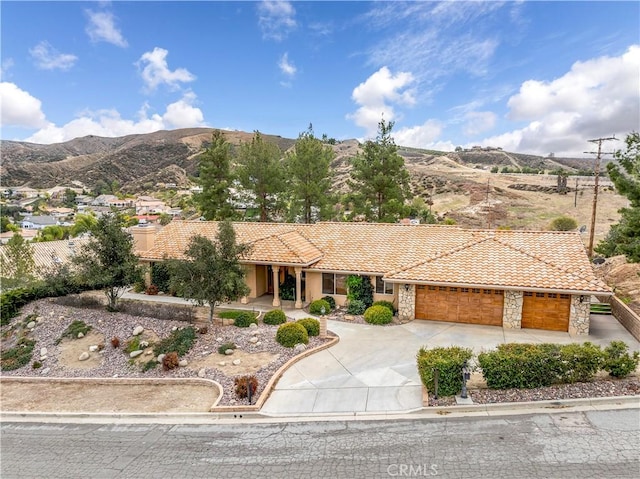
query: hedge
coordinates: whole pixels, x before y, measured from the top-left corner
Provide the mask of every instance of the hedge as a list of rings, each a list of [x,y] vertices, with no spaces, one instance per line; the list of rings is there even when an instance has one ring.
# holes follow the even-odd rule
[[[387,307],[383,305],[375,305],[366,309],[364,313],[364,318],[366,322],[370,324],[381,325],[388,324],[392,322],[393,318],[393,314],[391,310]]]
[[[295,322],[280,324],[276,334],[276,341],[283,346],[288,348],[292,348],[297,344],[308,344],[308,332],[302,324]]]
[[[273,325],[278,325],[282,324],[286,322],[286,315],[282,310],[276,309],[265,313],[263,320],[264,324]]]
[[[317,319],[311,318],[305,318],[295,321],[304,327],[308,334],[308,336],[318,336],[320,333],[320,323]]]
[[[438,347],[431,349],[421,348],[417,355],[417,363],[419,374],[423,384],[429,392],[435,392],[434,371],[436,368],[439,372],[438,383],[438,396],[451,396],[460,392],[462,388],[462,369],[467,362],[472,358],[473,354],[471,349],[454,346],[451,347]]]
[[[313,301],[310,305],[309,310],[310,314],[318,315],[322,315],[324,309],[324,314],[328,314],[331,310],[330,304],[326,301],[322,299]]]

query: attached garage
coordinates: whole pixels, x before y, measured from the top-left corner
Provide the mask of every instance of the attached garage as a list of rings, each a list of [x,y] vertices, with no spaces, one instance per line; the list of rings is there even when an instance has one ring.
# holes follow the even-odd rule
[[[502,290],[424,285],[416,285],[415,316],[418,319],[488,325],[502,326],[504,295]]]
[[[521,328],[529,328],[559,331],[568,331],[570,312],[571,296],[567,294],[535,292],[524,291],[523,296],[522,323]]]

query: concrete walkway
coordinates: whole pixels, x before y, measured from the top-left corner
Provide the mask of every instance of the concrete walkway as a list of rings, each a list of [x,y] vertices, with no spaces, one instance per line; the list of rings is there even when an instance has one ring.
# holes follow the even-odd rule
[[[270,397],[260,411],[265,414],[274,415],[404,412],[422,408],[421,387],[415,357],[420,347],[429,347],[457,345],[471,348],[477,353],[505,342],[551,342],[563,344],[588,341],[604,346],[614,339],[624,340],[631,349],[640,351],[640,345],[613,316],[593,315],[590,336],[572,337],[567,333],[536,330],[505,330],[499,327],[424,321],[414,321],[403,325],[384,327],[329,321],[329,329],[341,338],[337,345],[301,360],[284,373]]]

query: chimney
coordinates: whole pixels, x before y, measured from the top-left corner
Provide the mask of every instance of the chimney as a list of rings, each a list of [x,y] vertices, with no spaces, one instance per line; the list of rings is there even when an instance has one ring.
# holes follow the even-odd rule
[[[148,225],[146,226],[135,226],[130,228],[130,231],[133,237],[134,241],[134,252],[137,254],[147,251],[153,247],[155,240],[157,229],[154,225]]]

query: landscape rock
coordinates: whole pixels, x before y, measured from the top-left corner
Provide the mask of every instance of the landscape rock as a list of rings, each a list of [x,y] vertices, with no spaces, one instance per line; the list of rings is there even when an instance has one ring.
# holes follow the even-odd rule
[[[87,351],[83,351],[78,358],[79,361],[84,361],[88,359],[89,359],[90,355]]]
[[[97,349],[99,349],[97,345],[90,345],[88,349],[89,349],[89,352],[95,352],[99,350]]]
[[[165,354],[160,354],[159,356],[158,354],[157,361],[160,363],[162,363],[165,356]]]
[[[219,337],[217,339],[216,337],[216,342],[223,342],[223,338]]]
[[[236,366],[241,364],[241,360],[240,359],[236,359],[232,361],[232,364]]]
[[[78,339],[80,339],[84,337],[84,333],[80,332],[79,332],[77,336]]]
[[[254,336],[249,339],[249,341],[250,343],[255,344],[258,342],[258,338]]]
[[[178,329],[177,326],[173,326],[171,330],[174,331],[176,331]]]
[[[185,359],[183,359],[179,361],[179,366],[182,367],[186,367],[188,365],[188,361]]]
[[[44,355],[46,356],[41,356],[40,359],[41,362],[46,360],[48,356]]]
[[[263,344],[261,343],[263,342],[259,341],[255,343],[256,346],[260,346]]]
[[[44,321],[42,320],[45,319],[41,316],[37,316],[39,317],[36,317],[35,321],[38,322]]]
[[[135,350],[137,351],[133,351],[129,354],[130,358],[134,358],[143,354],[143,350]]]
[[[224,361],[220,362],[217,364],[220,366],[226,366],[226,362]]]
[[[350,321],[355,319],[355,317],[353,315],[345,314],[344,317],[345,320],[349,320]]]
[[[152,355],[153,353],[153,349],[149,349],[145,351],[145,355]]]
[[[234,349],[230,349],[232,348],[225,350],[225,355],[232,355],[234,353]]]
[[[141,334],[144,330],[145,329],[141,326],[139,325],[135,327],[132,334],[134,335],[132,336],[137,336]]]
[[[197,373],[199,378],[204,378],[206,374],[206,370],[205,368],[201,368]]]
[[[40,351],[40,355],[42,356],[46,356],[48,353],[48,351],[46,347],[42,347]]]
[[[34,322],[36,321],[31,321],[27,324],[27,328],[30,329],[36,328],[35,327],[36,323]]]
[[[297,353],[304,351],[308,348],[307,347],[305,344],[299,343],[294,346],[294,352]]]
[[[141,341],[139,344],[140,347],[143,348],[143,349],[148,347],[149,346],[149,342],[147,341]]]
[[[252,329],[257,329],[258,327],[259,326],[255,323],[250,323],[249,328]]]
[[[41,375],[46,375],[50,372],[50,368],[47,367],[47,368],[42,369],[41,371]]]

